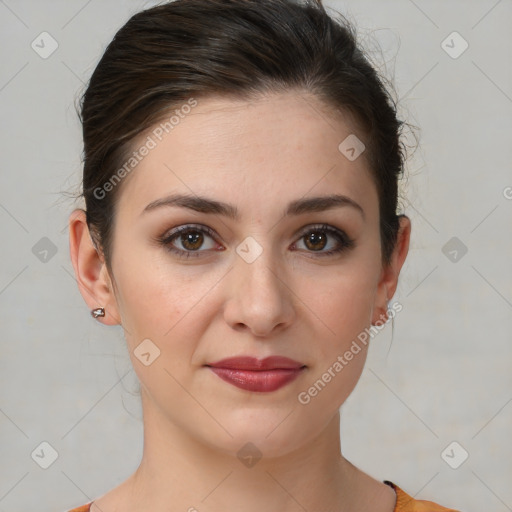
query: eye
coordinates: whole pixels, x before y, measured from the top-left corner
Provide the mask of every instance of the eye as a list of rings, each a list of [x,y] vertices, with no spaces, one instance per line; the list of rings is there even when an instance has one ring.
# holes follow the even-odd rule
[[[309,226],[307,230],[302,232],[299,241],[294,244],[294,249],[302,242],[307,252],[318,253],[317,256],[327,256],[342,252],[355,246],[354,241],[347,236],[343,231],[326,224]]]
[[[186,258],[199,256],[199,253],[207,250],[218,249],[215,239],[215,233],[209,227],[198,225],[184,225],[176,228],[162,236],[159,240],[162,245],[171,252]],[[207,242],[205,247],[205,241]]]
[[[158,238],[159,242],[170,252],[184,258],[197,257],[209,250],[224,250],[216,242],[216,235],[213,230],[206,226],[189,224],[180,226]],[[303,244],[305,251],[320,257],[332,255],[349,249],[355,246],[354,241],[347,236],[344,232],[332,226],[325,224],[308,226],[307,230],[302,231],[299,240],[293,244],[292,250],[303,249],[297,245]]]

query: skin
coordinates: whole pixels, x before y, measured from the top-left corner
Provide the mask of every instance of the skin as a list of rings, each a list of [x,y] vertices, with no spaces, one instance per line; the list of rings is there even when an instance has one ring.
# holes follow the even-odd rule
[[[112,273],[107,270],[102,254],[93,247],[82,210],[77,210],[70,216],[70,250],[79,288],[89,308],[106,307],[107,315],[98,321],[123,327],[134,369],[140,381],[144,423],[144,449],[142,461],[132,477],[94,502],[92,511],[241,511],[393,511],[396,495],[391,488],[361,472],[341,455],[339,409],[353,390],[364,368],[366,346],[305,406],[298,401],[298,394],[308,389],[346,351],[361,332],[383,318],[408,251],[411,225],[404,216],[390,266],[381,265],[378,195],[364,155],[350,162],[337,147],[352,132],[365,141],[349,118],[338,112],[334,117],[317,99],[300,92],[266,95],[252,102],[222,98],[203,99],[139,164],[122,182],[113,236]],[[308,366],[297,379],[274,392],[260,393],[240,389],[220,379],[204,364],[235,355],[285,355]],[[198,258],[180,258],[154,240],[173,228],[192,223],[208,226],[216,233],[216,240],[205,234]],[[176,206],[165,206],[141,213],[149,203],[173,193],[200,195],[235,205],[241,214],[238,222],[220,214],[203,213]],[[292,200],[336,193],[348,196],[363,208],[364,218],[355,207],[347,206],[283,217],[284,209]],[[318,256],[339,244],[328,232],[327,247],[306,245],[301,229],[322,222],[346,232],[356,246],[330,256]],[[160,356],[146,367],[133,353],[137,346],[148,337],[160,349]],[[249,235],[262,247],[262,254],[249,264],[235,250]],[[255,445],[263,457],[251,468],[242,464],[236,454],[248,441]],[[172,243],[179,249],[191,248],[178,236]]]

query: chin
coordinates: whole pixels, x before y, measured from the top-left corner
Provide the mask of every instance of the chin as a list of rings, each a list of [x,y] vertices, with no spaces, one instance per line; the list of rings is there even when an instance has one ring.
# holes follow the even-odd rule
[[[298,425],[296,413],[289,414],[290,409],[283,407],[278,415],[274,412],[265,416],[264,412],[255,415],[254,411],[244,417],[238,416],[236,420],[220,421],[227,429],[232,437],[224,436],[215,440],[210,439],[210,444],[217,449],[241,460],[245,457],[268,458],[276,458],[281,457],[301,448],[309,440],[315,436],[314,428],[308,428],[307,421],[301,418]]]

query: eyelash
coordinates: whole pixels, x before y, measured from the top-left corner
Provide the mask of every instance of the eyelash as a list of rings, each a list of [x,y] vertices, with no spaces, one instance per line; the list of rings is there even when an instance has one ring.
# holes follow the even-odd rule
[[[182,258],[199,257],[201,252],[206,252],[201,250],[193,251],[184,251],[173,246],[171,242],[182,234],[189,232],[197,232],[206,234],[215,240],[216,236],[213,230],[206,226],[193,224],[187,224],[176,228],[170,232],[158,237],[157,241],[162,245],[170,252]],[[300,234],[298,240],[302,239],[307,234],[318,231],[327,233],[336,238],[339,244],[338,248],[323,252],[307,251],[317,255],[319,257],[324,257],[336,254],[346,250],[351,249],[355,246],[354,240],[350,238],[342,231],[327,224],[317,224],[310,226]]]

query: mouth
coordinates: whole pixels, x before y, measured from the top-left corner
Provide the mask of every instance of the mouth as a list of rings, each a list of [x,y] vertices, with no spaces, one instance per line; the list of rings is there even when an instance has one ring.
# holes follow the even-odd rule
[[[276,391],[294,380],[306,369],[306,365],[282,356],[273,356],[260,360],[253,357],[243,356],[244,357],[229,358],[205,365],[223,380],[237,387],[248,391],[259,392],[269,392]]]

